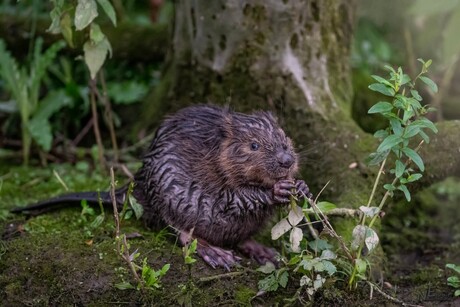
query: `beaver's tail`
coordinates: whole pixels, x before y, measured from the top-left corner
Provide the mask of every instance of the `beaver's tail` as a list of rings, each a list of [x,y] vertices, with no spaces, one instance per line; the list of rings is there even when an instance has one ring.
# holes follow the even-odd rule
[[[97,192],[91,191],[89,192],[80,192],[65,194],[45,200],[23,207],[18,207],[14,208],[9,212],[16,213],[20,213],[32,216],[34,216],[69,206],[79,205],[83,199],[84,200],[91,204],[97,204],[101,201],[105,207],[113,204],[109,192]],[[115,198],[118,208],[121,208],[125,200],[127,188],[127,186],[115,190]]]

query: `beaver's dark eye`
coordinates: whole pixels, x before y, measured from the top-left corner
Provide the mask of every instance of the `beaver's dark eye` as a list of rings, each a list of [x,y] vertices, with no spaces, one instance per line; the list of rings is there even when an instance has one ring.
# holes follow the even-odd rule
[[[256,151],[258,150],[260,146],[259,145],[258,143],[254,142],[253,141],[250,145],[251,150]]]

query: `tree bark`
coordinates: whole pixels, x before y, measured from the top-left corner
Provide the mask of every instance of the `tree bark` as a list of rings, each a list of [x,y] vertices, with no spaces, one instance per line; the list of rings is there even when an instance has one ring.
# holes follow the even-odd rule
[[[356,7],[356,1],[312,0],[289,0],[249,1],[237,0],[193,1],[179,0],[176,4],[172,44],[162,82],[146,101],[141,126],[156,125],[166,112],[171,112],[189,104],[206,103],[227,104],[240,111],[249,111],[253,109],[270,109],[279,117],[288,133],[294,140],[303,158],[302,174],[314,192],[318,192],[326,183],[330,183],[322,196],[347,207],[357,207],[367,202],[377,170],[364,165],[363,161],[368,154],[375,150],[376,140],[358,127],[351,117],[352,92],[349,59]],[[427,168],[428,173],[434,170],[439,173],[426,177],[439,178],[438,174],[451,174],[455,168],[431,169]],[[445,127],[435,139],[443,140],[450,128]],[[458,166],[458,158],[453,158],[452,162]]]

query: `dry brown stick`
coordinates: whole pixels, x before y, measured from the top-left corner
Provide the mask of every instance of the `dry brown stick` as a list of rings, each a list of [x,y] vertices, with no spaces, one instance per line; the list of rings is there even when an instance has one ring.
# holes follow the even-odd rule
[[[128,265],[133,275],[136,280],[140,285],[144,285],[143,280],[139,276],[136,270],[134,263],[130,260],[129,248],[126,237],[124,234],[121,239],[120,234],[120,222],[115,194],[115,183],[113,167],[110,168],[111,184],[110,195],[113,208],[115,224],[115,237],[117,244],[117,252]],[[123,244],[124,249],[121,253],[121,244]]]
[[[111,104],[109,98],[107,94],[107,88],[104,75],[102,69],[99,74],[100,80],[102,87],[102,96],[98,90],[97,94],[99,98],[103,103],[105,107],[105,114],[107,118],[108,126],[111,138],[114,154],[114,161],[118,163],[119,157],[119,153],[117,141],[114,127],[114,123],[112,113],[112,109]]]
[[[90,96],[93,121],[93,128],[96,140],[98,147],[98,153],[99,161],[103,170],[105,168],[104,149],[102,143],[98,121],[98,116],[96,104],[96,80],[91,78],[90,83]]]
[[[93,116],[74,139],[72,142],[72,145],[76,147],[78,144],[88,132],[92,126],[94,121],[94,120]]]

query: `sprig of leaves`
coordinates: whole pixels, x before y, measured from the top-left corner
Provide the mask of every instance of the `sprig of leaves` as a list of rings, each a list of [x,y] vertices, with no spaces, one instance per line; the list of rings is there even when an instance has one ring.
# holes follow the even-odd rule
[[[369,165],[377,165],[383,162],[392,153],[395,158],[395,166],[390,170],[399,180],[399,184],[396,186],[392,184],[387,184],[383,187],[389,191],[392,197],[393,191],[399,190],[403,192],[407,200],[410,201],[410,194],[405,184],[419,180],[423,174],[414,171],[409,165],[411,161],[416,165],[420,172],[423,172],[425,168],[423,161],[416,149],[410,147],[410,141],[417,137],[421,138],[425,143],[429,143],[430,139],[425,130],[430,130],[435,133],[437,132],[436,126],[428,119],[424,115],[432,110],[421,104],[422,98],[415,86],[418,79],[427,85],[433,92],[437,92],[437,85],[429,78],[424,76],[432,62],[419,59],[422,64],[422,69],[418,76],[412,81],[408,75],[404,73],[401,67],[395,69],[387,65],[385,67],[389,72],[389,78],[385,79],[375,75],[371,76],[378,82],[369,86],[369,89],[379,92],[388,97],[390,101],[381,101],[372,106],[368,112],[370,114],[379,114],[388,120],[389,124],[387,128],[378,131],[373,135],[377,138],[382,140],[376,151],[370,155],[368,161]]]
[[[61,33],[71,48],[75,48],[74,37],[74,31],[84,31],[87,37],[87,39],[83,46],[84,58],[86,64],[90,72],[91,77],[93,80],[104,63],[108,54],[111,58],[112,52],[111,44],[99,26],[95,21],[99,14],[98,9],[98,5],[100,6],[111,21],[114,26],[118,25],[115,11],[109,0],[78,0],[76,6],[74,1],[56,0],[51,0],[54,6],[53,10],[49,13],[52,21],[48,31],[54,34]]]
[[[389,172],[395,176],[392,182],[382,185],[386,191],[377,208],[371,206],[374,194],[373,191],[367,205],[359,207],[363,214],[361,223],[355,227],[352,233],[352,242],[351,247],[356,255],[353,271],[349,280],[350,289],[356,287],[357,281],[364,278],[368,265],[366,261],[361,258],[364,247],[367,255],[378,246],[379,240],[377,233],[372,227],[378,218],[388,197],[392,197],[395,191],[402,191],[407,201],[411,201],[411,195],[407,185],[422,178],[425,166],[422,158],[417,151],[423,143],[429,143],[430,139],[425,130],[429,130],[437,134],[437,127],[424,115],[433,110],[421,104],[422,98],[416,88],[416,83],[419,79],[434,92],[438,90],[436,84],[425,75],[428,71],[428,67],[432,64],[431,60],[426,61],[417,59],[422,65],[420,73],[412,80],[400,66],[396,69],[386,64],[385,69],[389,71],[388,79],[375,75],[371,76],[378,82],[370,84],[369,89],[387,96],[387,100],[378,102],[368,110],[368,114],[379,114],[388,120],[387,128],[377,131],[374,136],[382,141],[376,151],[369,156],[368,165],[380,165],[380,169],[374,185],[374,191],[384,170],[385,163],[390,155],[394,158],[394,163]],[[418,147],[413,147],[413,140],[420,140]],[[419,170],[414,170],[413,163]],[[369,217],[370,221],[366,222]]]

